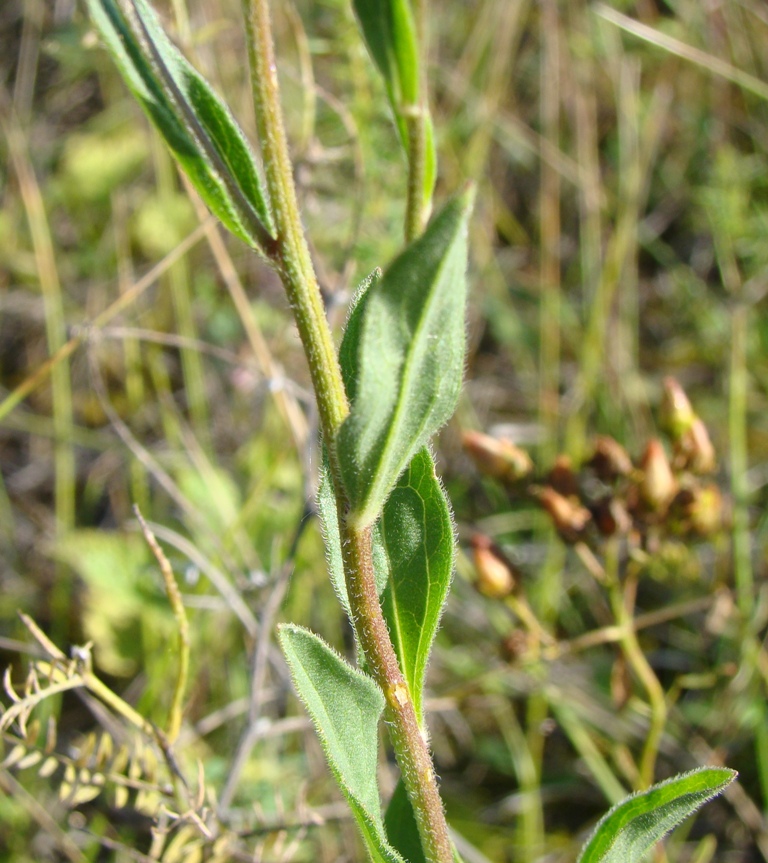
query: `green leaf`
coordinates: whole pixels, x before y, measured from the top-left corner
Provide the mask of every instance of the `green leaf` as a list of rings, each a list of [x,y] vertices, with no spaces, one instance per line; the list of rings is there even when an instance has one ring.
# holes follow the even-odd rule
[[[201,75],[195,70],[168,39],[156,15],[145,0],[86,0],[92,18],[126,83],[159,131],[206,204],[228,229],[251,246],[265,254],[274,243],[274,227],[256,162],[244,135],[227,107]]]
[[[320,478],[317,502],[327,556],[330,578],[335,591],[350,621],[354,625],[349,603],[344,572],[341,541],[335,497],[326,460]],[[389,566],[381,539],[379,526],[374,526],[372,548],[377,591],[380,596],[384,590],[389,576]]]
[[[427,231],[394,261],[378,284],[371,286],[363,297],[351,412],[340,429],[337,444],[342,476],[351,505],[350,518],[361,527],[374,522],[403,470],[414,455],[452,414],[460,391],[464,366],[467,239],[467,226],[472,200],[471,190],[450,201],[428,226]]]
[[[416,106],[419,98],[419,51],[416,27],[409,0],[354,0],[353,5],[365,40],[371,55],[384,80],[388,95],[398,118],[402,117],[403,111]]]
[[[291,671],[295,686],[315,726],[331,770],[355,817],[372,860],[382,863],[403,863],[402,857],[387,843],[381,811],[377,779],[378,725],[385,704],[383,695],[373,680],[351,666],[317,636],[305,629],[291,624],[284,624],[279,627],[279,639]]]
[[[452,521],[448,503],[436,474],[432,455],[425,447],[415,455],[387,501],[381,519],[373,526],[373,555],[377,589],[382,601],[382,608],[402,670],[410,689],[419,722],[423,724],[423,687],[429,656],[452,577],[455,547]],[[353,626],[345,581],[335,499],[327,468],[321,478],[318,501],[332,584]]]
[[[399,134],[405,151],[409,152],[409,136],[406,115],[418,108],[419,98],[420,65],[418,35],[410,0],[354,0],[353,5],[361,30],[369,51],[384,81],[387,94],[393,110]],[[432,123],[429,114],[426,119],[426,157],[424,187],[424,200],[430,202],[436,178],[436,156]]]
[[[426,863],[414,812],[402,779],[400,779],[391,798],[385,814],[385,826],[388,839],[395,849],[410,863]]]
[[[382,608],[403,673],[408,683],[419,723],[423,724],[423,686],[429,656],[450,585],[454,563],[454,534],[449,506],[437,476],[431,455],[425,447],[415,455],[385,505],[380,524],[381,538],[389,565],[389,578],[382,599]]]
[[[581,852],[578,863],[637,863],[656,842],[706,802],[723,791],[736,778],[737,772],[726,768],[700,768],[656,785],[647,791],[629,797],[612,808],[598,824],[592,836]]]
[[[349,400],[353,402],[356,394],[358,353],[364,312],[367,298],[372,288],[381,280],[382,272],[378,267],[359,285],[350,303],[344,328],[342,340],[339,350],[339,361],[346,392]]]

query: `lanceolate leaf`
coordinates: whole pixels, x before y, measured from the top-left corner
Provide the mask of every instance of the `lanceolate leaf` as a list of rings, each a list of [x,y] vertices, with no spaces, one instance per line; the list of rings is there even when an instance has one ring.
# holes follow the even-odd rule
[[[418,107],[420,71],[418,36],[410,0],[354,0],[353,4],[362,32],[370,53],[383,78],[403,146],[409,151],[409,137],[406,116]],[[436,157],[431,118],[426,116],[426,159],[424,183],[424,199],[430,202],[436,177]]]
[[[736,777],[736,771],[724,768],[700,768],[656,785],[646,792],[631,796],[614,807],[598,824],[592,836],[582,851],[578,863],[638,863],[653,845],[706,802],[724,790]]]
[[[166,36],[154,12],[145,0],[86,0],[91,16],[126,83],[158,129],[198,192],[211,210],[227,228],[247,243],[265,253],[273,245],[274,228],[256,161],[242,132],[226,106],[203,78],[185,59]]]
[[[449,507],[435,471],[433,459],[425,447],[415,455],[387,501],[380,521],[382,542],[389,564],[389,579],[382,598],[382,607],[399,660],[410,689],[419,722],[423,724],[423,687],[428,658],[451,582],[454,560],[454,538]]]
[[[387,92],[400,123],[403,111],[416,106],[419,96],[419,53],[417,31],[409,0],[354,0],[353,4],[365,40],[372,57],[384,80]]]
[[[381,811],[377,780],[378,725],[384,706],[384,697],[377,685],[363,673],[354,669],[317,636],[305,629],[286,623],[279,628],[279,639],[290,668],[296,688],[314,724],[333,774],[352,810],[372,860],[378,863],[403,863],[403,858],[387,843]]]
[[[354,624],[349,603],[343,566],[342,550],[335,496],[327,464],[325,464],[321,474],[318,492],[318,509],[328,561],[329,573],[334,589],[352,624]],[[377,588],[379,595],[384,591],[389,575],[389,566],[381,539],[379,526],[375,526],[373,533],[373,554]]]
[[[451,201],[432,221],[424,234],[394,261],[381,280],[368,289],[363,299],[351,413],[342,426],[337,443],[343,479],[351,504],[350,517],[361,527],[375,522],[398,478],[413,456],[453,413],[461,386],[465,348],[464,315],[466,292],[465,276],[467,252],[466,233],[472,195],[470,191]]]

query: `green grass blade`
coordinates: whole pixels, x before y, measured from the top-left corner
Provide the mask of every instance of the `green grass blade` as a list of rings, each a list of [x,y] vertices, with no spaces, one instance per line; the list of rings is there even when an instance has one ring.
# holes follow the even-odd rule
[[[338,447],[342,476],[353,509],[349,517],[361,527],[373,523],[382,511],[383,505],[411,458],[452,414],[460,391],[464,366],[467,239],[467,226],[473,193],[467,192],[451,201],[432,221],[423,236],[405,250],[388,269],[381,280],[365,294],[357,350],[354,395],[350,414],[339,432]]]
[[[736,772],[726,768],[700,768],[658,784],[645,792],[631,796],[611,809],[598,824],[592,836],[582,851],[578,863],[634,863],[641,860],[647,851],[666,834],[710,799],[722,792],[736,777]]]
[[[387,843],[381,811],[377,779],[378,725],[384,706],[384,697],[376,684],[363,673],[353,668],[317,636],[302,627],[285,623],[279,629],[279,639],[290,668],[296,688],[315,726],[331,770],[355,817],[372,860],[382,863],[403,863],[402,857]]]
[[[244,136],[227,107],[201,75],[191,66],[166,36],[154,12],[144,0],[86,0],[91,16],[127,85],[162,135],[178,161],[207,205],[228,229],[247,243],[265,253],[274,245],[274,227],[256,161]]]

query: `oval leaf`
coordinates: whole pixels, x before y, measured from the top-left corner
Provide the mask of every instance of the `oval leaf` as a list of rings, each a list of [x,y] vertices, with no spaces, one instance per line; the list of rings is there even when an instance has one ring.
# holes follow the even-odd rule
[[[206,81],[188,62],[167,37],[157,17],[145,0],[86,0],[92,18],[127,85],[158,129],[205,203],[227,228],[247,243],[265,254],[274,242],[274,227],[256,161],[243,133],[226,106]]]
[[[437,476],[431,454],[425,447],[415,455],[385,505],[380,524],[380,536],[389,566],[389,577],[382,599],[382,608],[402,670],[409,687],[419,722],[423,725],[423,688],[428,659],[451,582],[455,549],[453,527],[449,506]]]
[[[342,475],[351,505],[350,519],[361,527],[374,522],[403,470],[414,455],[452,414],[461,388],[465,347],[464,313],[466,294],[467,226],[472,200],[471,190],[448,203],[429,225],[425,233],[395,260],[379,282],[369,288],[364,296],[357,349],[355,383],[351,411],[340,430],[337,443]]]
[[[332,772],[354,815],[372,859],[378,863],[404,863],[403,858],[387,843],[381,811],[377,779],[378,743],[378,725],[385,704],[383,694],[373,680],[351,666],[321,639],[304,628],[289,623],[279,626],[279,639],[290,669],[295,686],[314,724]]]
[[[638,863],[653,845],[706,802],[723,791],[736,777],[736,772],[726,768],[701,768],[657,784],[647,791],[631,796],[614,807],[601,820],[581,853],[578,863]]]

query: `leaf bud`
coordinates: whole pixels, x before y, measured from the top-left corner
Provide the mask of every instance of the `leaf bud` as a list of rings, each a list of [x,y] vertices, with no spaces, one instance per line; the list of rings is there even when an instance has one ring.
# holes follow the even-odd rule
[[[625,449],[611,436],[596,436],[594,443],[594,453],[589,463],[594,470],[597,477],[605,482],[611,482],[617,478],[631,474],[633,467],[631,459]]]
[[[665,510],[676,493],[677,487],[677,481],[674,475],[667,455],[659,439],[651,439],[648,443],[640,463],[642,475],[639,485],[639,491],[642,501],[652,510],[658,512]]]
[[[477,533],[472,536],[471,541],[476,578],[475,585],[479,592],[490,598],[501,599],[511,594],[515,588],[518,580],[511,564],[495,543],[487,535]]]
[[[576,542],[584,533],[591,518],[591,513],[576,500],[562,495],[549,486],[531,491],[549,515],[557,531],[563,540],[569,543]]]
[[[533,472],[533,463],[529,454],[507,439],[499,439],[478,431],[465,431],[462,436],[463,447],[475,463],[479,470],[486,475],[507,483],[513,483]]]

